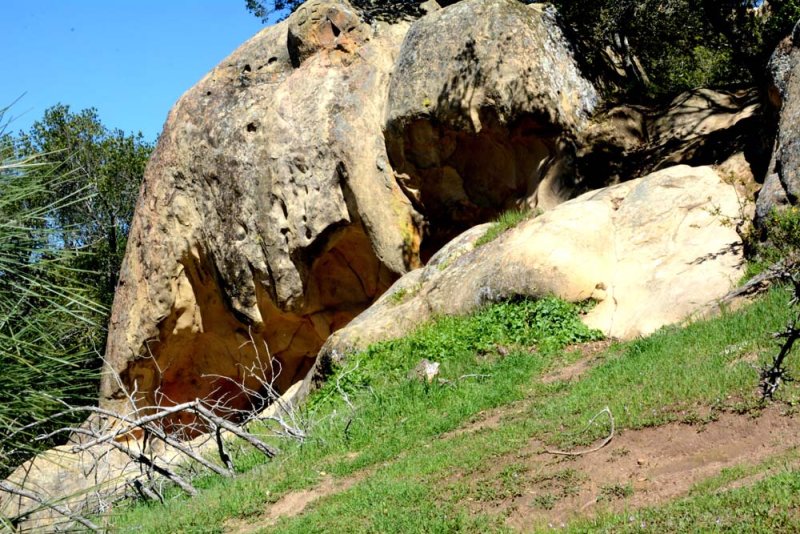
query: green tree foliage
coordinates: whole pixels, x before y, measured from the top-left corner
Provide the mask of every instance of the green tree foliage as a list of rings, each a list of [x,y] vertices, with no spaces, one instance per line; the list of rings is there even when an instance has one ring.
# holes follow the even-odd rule
[[[62,206],[53,211],[52,227],[60,232],[59,238],[66,249],[79,249],[84,252],[75,259],[75,267],[86,271],[86,281],[98,290],[97,297],[106,307],[111,305],[125,248],[128,230],[146,164],[153,147],[143,139],[142,134],[130,135],[118,129],[110,130],[102,124],[95,109],[87,109],[74,114],[66,105],[57,105],[47,110],[42,120],[36,122],[27,134],[21,137],[23,153],[28,156],[36,155],[38,159],[60,174],[71,178],[54,187],[38,201],[44,205],[73,194],[77,188],[86,188],[90,194],[81,201]]]
[[[800,0],[551,0],[572,32],[581,49],[580,54],[590,73],[606,84],[606,89],[628,100],[643,100],[673,96],[681,91],[700,86],[724,86],[764,82],[767,60],[778,42],[789,33],[800,16]],[[246,0],[246,9],[266,22],[285,16],[303,3],[299,0]],[[422,0],[393,0],[386,2],[371,0],[350,0],[353,5],[368,15],[381,3],[384,13],[401,12],[420,14],[418,7]],[[443,5],[456,3],[452,0],[438,2]],[[527,4],[537,0],[520,0]]]
[[[607,79],[628,98],[670,95],[692,87],[744,81],[748,74],[732,63],[729,44],[711,27],[702,10],[691,0],[555,0],[555,4],[567,24],[573,31],[582,48],[581,53],[591,72]]]
[[[350,0],[351,5],[360,11],[365,20],[395,20],[399,18],[420,16],[424,13],[420,5],[426,0]],[[246,9],[265,23],[273,22],[283,19],[305,2],[305,0],[245,0]],[[448,5],[459,0],[441,0],[439,5]]]
[[[26,426],[46,419],[64,408],[63,402],[75,404],[92,403],[96,397],[97,369],[96,332],[103,328],[96,320],[104,314],[103,308],[92,300],[92,289],[82,282],[83,275],[72,267],[80,254],[62,247],[62,239],[70,237],[68,229],[60,228],[55,232],[53,225],[58,212],[79,205],[88,199],[89,191],[71,177],[59,173],[41,157],[21,157],[11,137],[0,132],[0,478],[36,451],[53,445],[65,435],[37,442],[35,436],[75,422],[74,418],[62,417],[33,428]],[[47,203],[40,202],[53,190],[70,190],[69,194]]]
[[[245,0],[246,8],[248,11],[265,23],[275,19],[274,17],[291,12],[304,2],[301,0],[271,0],[266,2],[261,0]]]
[[[624,80],[617,87],[626,98],[671,96],[681,91],[700,86],[763,83],[766,72],[766,64],[778,41],[789,33],[800,15],[800,4],[795,0],[773,0],[769,3],[757,0],[578,0],[553,0],[555,5],[582,45],[584,57],[591,70],[602,74],[616,60],[625,72]]]
[[[0,370],[0,477],[37,451],[64,441],[65,433],[37,442],[33,437],[80,421],[67,417],[50,418],[68,405],[96,404],[98,377],[108,317],[132,215],[146,163],[153,147],[141,137],[104,127],[93,108],[73,114],[67,106],[59,105],[47,110],[42,119],[16,138],[0,132]]]

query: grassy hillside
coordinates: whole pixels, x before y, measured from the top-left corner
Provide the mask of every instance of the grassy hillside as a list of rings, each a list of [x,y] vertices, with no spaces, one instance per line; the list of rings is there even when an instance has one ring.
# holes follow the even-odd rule
[[[466,532],[546,529],[563,525],[572,531],[793,530],[800,527],[796,512],[800,477],[794,469],[797,424],[793,415],[800,391],[793,383],[783,388],[772,407],[760,403],[757,366],[776,349],[770,333],[781,328],[786,320],[788,293],[776,288],[747,308],[680,328],[667,328],[648,338],[626,343],[602,342],[578,321],[579,308],[553,299],[500,303],[466,318],[445,318],[423,327],[406,339],[379,344],[353,357],[303,409],[311,437],[304,444],[280,443],[284,453],[272,462],[244,452],[236,459],[240,475],[232,481],[209,477],[198,482],[202,495],[191,500],[176,495],[163,505],[139,505],[119,510],[107,520],[114,531],[163,532]],[[547,449],[582,450],[610,434],[610,421],[604,412],[588,428],[586,423],[606,406],[614,417],[614,440],[600,452],[573,457],[548,453]],[[429,384],[408,373],[424,358],[441,363],[440,376]],[[690,455],[706,448],[707,457],[700,464]],[[691,439],[695,450],[679,449]],[[671,460],[685,457],[688,468]],[[664,490],[677,483],[675,493]]]

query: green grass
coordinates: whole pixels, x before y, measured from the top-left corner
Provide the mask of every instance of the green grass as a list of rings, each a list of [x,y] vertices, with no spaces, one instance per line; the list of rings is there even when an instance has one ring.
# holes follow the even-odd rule
[[[578,323],[579,308],[551,299],[500,303],[466,318],[441,318],[407,338],[379,344],[351,358],[339,372],[339,390],[334,379],[313,396],[305,409],[308,420],[316,422],[305,445],[284,444],[284,454],[270,463],[252,453],[239,454],[236,462],[242,474],[231,482],[208,476],[198,499],[177,497],[162,505],[139,505],[118,511],[111,519],[113,531],[162,532],[222,532],[231,518],[264,524],[258,517],[287,491],[314,486],[324,475],[340,479],[358,474],[352,487],[313,503],[301,516],[284,519],[273,528],[280,532],[466,532],[504,531],[503,515],[476,513],[466,502],[494,503],[520,492],[520,484],[530,475],[514,457],[535,439],[560,448],[584,445],[608,433],[604,423],[582,433],[588,419],[607,405],[613,412],[618,429],[631,429],[691,418],[698,406],[711,407],[711,411],[759,411],[758,374],[748,356],[755,350],[763,361],[774,347],[768,333],[780,328],[786,319],[787,292],[775,289],[748,308],[682,328],[666,328],[646,339],[612,345],[578,381],[543,384],[538,378],[575,354],[564,349],[567,344],[599,337]],[[768,480],[764,504],[746,488],[724,497],[712,485],[690,497],[693,508],[681,503],[636,514],[637,522],[665,526],[685,515],[710,526],[703,511],[736,503],[743,510],[725,512],[734,525],[752,510],[754,527],[787,525],[790,518],[764,519],[759,511],[798,504],[788,492],[796,484],[788,473]],[[509,410],[496,427],[483,431],[446,434],[470,422],[479,412],[516,402],[517,410]],[[423,357],[441,363],[441,381],[428,384],[407,378],[408,373]],[[576,529],[629,529],[628,515],[606,515],[592,523],[577,524]],[[544,510],[574,490],[575,480],[554,481],[553,495],[541,497]],[[780,392],[783,401],[797,402],[799,389],[793,384]],[[608,500],[626,496],[630,487],[608,487]],[[345,390],[356,409],[352,412],[341,398]],[[498,472],[499,459],[513,459]]]
[[[476,248],[492,241],[509,229],[514,227],[524,220],[530,217],[535,217],[542,213],[538,210],[535,211],[526,208],[522,209],[514,209],[508,210],[499,215],[492,225],[483,236],[476,240],[475,245]]]
[[[730,532],[766,533],[787,532],[797,532],[800,528],[800,471],[788,469],[783,472],[747,487],[715,493],[709,493],[684,499],[659,507],[649,508],[621,514],[605,514],[593,520],[584,520],[570,525],[569,532]]]

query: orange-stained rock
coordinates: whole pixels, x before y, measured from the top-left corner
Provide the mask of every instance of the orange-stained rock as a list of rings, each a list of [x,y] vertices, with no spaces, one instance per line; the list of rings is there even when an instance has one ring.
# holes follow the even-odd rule
[[[100,405],[122,408],[131,394],[139,408],[205,398],[241,409],[251,400],[241,391],[261,386],[246,370],[261,361],[280,392],[307,374],[326,339],[374,302],[399,276],[416,267],[455,231],[487,220],[506,206],[543,200],[537,193],[547,174],[560,168],[563,139],[574,138],[598,100],[590,83],[583,79],[551,8],[527,7],[514,0],[464,0],[444,9],[428,6],[430,13],[416,21],[365,22],[363,15],[344,0],[309,0],[285,22],[259,32],[187,92],[171,111],[147,171],[132,225],[111,321]],[[448,99],[467,88],[483,96],[457,102]],[[404,157],[393,154],[401,140],[383,132],[396,132],[409,143]],[[176,417],[171,423],[176,430],[192,422]],[[552,205],[566,198],[568,193],[548,196]]]

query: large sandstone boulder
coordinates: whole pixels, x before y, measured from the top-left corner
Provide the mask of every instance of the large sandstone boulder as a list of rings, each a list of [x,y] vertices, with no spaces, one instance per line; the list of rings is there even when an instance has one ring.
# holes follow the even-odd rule
[[[295,385],[321,356],[334,359],[374,341],[402,335],[437,313],[467,313],[484,303],[509,296],[557,294],[572,301],[593,298],[599,303],[586,320],[615,338],[638,336],[702,310],[741,276],[741,243],[731,222],[741,214],[736,192],[710,168],[677,167],[563,202],[591,188],[629,177],[602,171],[576,172],[575,165],[592,161],[580,145],[596,143],[584,133],[599,99],[591,85],[583,78],[551,8],[508,0],[470,0],[424,3],[429,13],[415,22],[399,18],[390,24],[365,15],[343,0],[310,0],[286,21],[259,32],[186,93],[172,109],[146,173],[131,230],[111,320],[100,404],[123,413],[202,398],[234,408],[251,407],[243,391],[263,385],[247,371],[265,361],[277,391],[303,395]],[[129,470],[127,459],[109,454],[103,467],[92,465],[95,452],[77,455],[62,447],[30,461],[11,478],[54,498],[98,488],[113,494]],[[687,121],[685,130],[674,127],[697,101],[689,98],[675,112],[671,124],[624,113],[614,119],[631,137],[612,128],[606,138],[632,152],[656,139],[673,151],[696,142],[698,129]],[[487,227],[479,226],[507,208],[527,205],[551,210],[477,250],[473,245]],[[693,115],[719,129],[740,131],[753,110],[742,99],[714,121],[704,109]],[[31,502],[5,498],[0,505],[9,517],[35,507]],[[184,428],[192,422],[177,418],[173,428]]]
[[[420,19],[410,29],[403,44],[390,85],[387,109],[386,138],[390,159],[401,184],[429,225],[428,241],[423,243],[424,259],[461,232],[519,203],[550,208],[575,194],[574,174],[568,170],[574,139],[597,105],[598,97],[592,85],[581,76],[570,49],[555,20],[555,11],[542,5],[526,6],[516,0],[465,0]]]
[[[249,401],[229,391],[231,383],[218,377],[239,377],[267,348],[279,366],[276,384],[281,391],[306,373],[326,336],[344,325],[383,292],[400,273],[417,264],[414,242],[418,235],[410,203],[393,179],[381,134],[389,76],[407,24],[368,26],[346,2],[315,0],[304,5],[287,21],[259,32],[186,93],[171,111],[147,171],[132,225],[111,321],[100,404],[115,406],[126,401],[125,391],[136,393],[136,403],[147,405],[175,403],[203,397],[234,398],[240,405]]]
[[[490,302],[519,295],[534,297],[553,295],[572,301],[594,300],[598,303],[585,318],[585,322],[614,338],[631,339],[707,310],[736,284],[743,274],[744,263],[742,242],[734,227],[741,214],[737,191],[710,167],[674,166],[642,178],[585,194],[524,222],[493,241],[476,248],[474,244],[486,231],[488,224],[473,228],[442,249],[424,269],[416,270],[401,278],[380,300],[342,330],[333,334],[321,352],[325,359],[337,361],[373,342],[405,335],[424,321],[437,315],[466,314]]]
[[[560,168],[560,141],[573,138],[598,100],[590,84],[583,79],[551,11],[510,0],[465,0],[432,12],[416,22],[368,23],[344,0],[310,0],[285,22],[259,32],[186,93],[172,109],[147,171],[132,225],[112,314],[100,404],[120,410],[131,398],[140,408],[206,398],[237,408],[250,402],[241,389],[260,387],[246,372],[257,360],[273,356],[275,387],[281,392],[306,374],[327,337],[363,311],[401,275],[416,267],[456,231],[486,220],[513,203],[536,203],[546,174],[553,177],[547,191],[560,189],[549,169]]]

